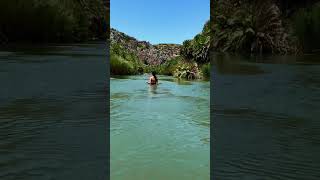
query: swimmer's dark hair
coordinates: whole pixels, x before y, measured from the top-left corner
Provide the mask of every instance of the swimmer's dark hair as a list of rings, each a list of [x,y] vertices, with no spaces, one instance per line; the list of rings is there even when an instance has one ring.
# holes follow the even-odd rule
[[[156,81],[157,83],[158,81],[158,77],[157,79],[156,72],[154,71],[152,71],[152,77],[153,75]]]

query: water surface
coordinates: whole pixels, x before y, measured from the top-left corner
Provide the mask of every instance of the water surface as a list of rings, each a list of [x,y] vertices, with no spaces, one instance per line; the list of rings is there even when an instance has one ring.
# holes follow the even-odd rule
[[[111,149],[111,180],[122,180],[126,179],[135,180],[147,179],[158,180],[170,180],[183,179],[190,180],[199,179],[204,180],[209,179],[210,150],[209,131],[210,122],[209,113],[209,99],[210,87],[209,82],[193,81],[195,82],[179,81],[167,76],[159,76],[160,85],[156,86],[151,86],[146,84],[147,76],[129,76],[127,77],[116,77],[111,79],[110,84],[110,100],[111,120],[110,127]]]
[[[249,180],[266,179],[293,180],[315,180],[320,179],[320,110],[320,59],[320,55],[290,56],[280,56],[246,57],[216,54],[213,58],[214,59],[212,72],[213,76],[213,85],[211,89],[212,129],[213,141],[212,145],[213,155],[213,174],[216,180],[241,179]]]
[[[106,51],[104,43],[95,43],[91,44],[81,44],[42,46],[25,45],[0,51],[0,143],[0,180],[41,180],[66,179],[71,180],[104,179],[108,178],[108,149],[107,142],[108,138],[107,129],[107,96],[106,75],[107,71],[106,62]]]

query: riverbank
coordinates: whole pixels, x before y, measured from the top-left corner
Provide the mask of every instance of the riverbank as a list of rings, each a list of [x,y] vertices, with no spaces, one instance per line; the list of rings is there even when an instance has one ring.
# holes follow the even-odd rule
[[[116,55],[111,51],[110,64],[111,70],[111,75],[134,75],[146,73],[151,73],[153,70],[156,74],[173,76],[177,78],[190,79],[188,80],[197,79],[209,79],[210,75],[210,63],[207,63],[200,66],[195,62],[191,62],[186,60],[180,56],[171,59],[162,64],[156,65],[150,65],[144,64],[137,58],[131,55],[124,56]]]

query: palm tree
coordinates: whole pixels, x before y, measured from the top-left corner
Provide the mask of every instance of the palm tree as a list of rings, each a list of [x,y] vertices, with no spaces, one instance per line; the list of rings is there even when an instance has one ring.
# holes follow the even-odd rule
[[[221,0],[216,3],[217,10],[213,20],[214,24],[212,27],[213,37],[213,47],[222,51],[232,51],[237,52],[241,51],[254,52],[259,52],[286,53],[290,50],[287,39],[287,34],[285,33],[281,19],[281,13],[277,5],[272,0],[249,0],[245,1],[229,0]]]

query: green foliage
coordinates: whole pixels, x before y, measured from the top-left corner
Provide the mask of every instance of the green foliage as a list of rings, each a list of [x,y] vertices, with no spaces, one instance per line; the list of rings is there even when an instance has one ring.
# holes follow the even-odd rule
[[[302,9],[297,12],[294,17],[294,32],[298,39],[304,50],[304,51],[309,52],[313,50],[318,49],[320,48],[320,42],[319,44],[320,38],[320,3],[316,4],[311,8],[309,9]]]
[[[110,58],[111,74],[114,75],[131,75],[143,73],[149,73],[154,71],[158,74],[174,76],[178,78],[189,79],[198,79],[203,77],[207,79],[210,75],[210,63],[203,64],[200,71],[198,65],[194,60],[193,62],[185,60],[182,56],[178,56],[169,60],[162,64],[158,65],[147,65],[142,63],[135,54],[129,52],[124,48],[120,45],[116,43],[112,43],[110,49],[110,54],[111,54]]]
[[[53,42],[85,41],[92,37],[99,37],[101,34],[101,30],[103,31],[102,24],[104,22],[105,16],[103,1],[99,0],[30,0],[26,1],[24,0],[4,0],[0,2],[0,32],[0,36],[5,37],[9,42],[22,41]],[[101,29],[98,31],[97,28]]]
[[[210,21],[207,21],[204,27],[202,32],[198,34],[191,40],[187,40],[183,42],[180,53],[184,58],[188,60],[198,62],[196,63],[202,64],[208,62],[209,62],[209,58],[210,40]]]
[[[201,71],[203,75],[204,78],[206,79],[210,79],[210,72],[211,68],[210,63],[208,63],[201,66]]]
[[[142,63],[135,54],[131,53],[130,53],[124,48],[120,45],[115,43],[112,43],[110,49],[110,71],[112,75],[132,75],[136,74],[143,73],[143,65]]]
[[[129,61],[125,60],[121,57],[117,55],[111,54],[110,59],[110,71],[111,75],[128,75],[135,74],[135,71],[133,63]]]
[[[210,63],[209,52],[211,44],[210,35],[211,37],[211,24],[208,20],[205,24],[203,29],[201,33],[197,34],[192,40],[187,40],[183,42],[180,53],[184,60],[180,60],[178,64],[176,64],[175,69],[173,74],[174,76],[179,78],[190,79],[209,78],[210,74]],[[201,67],[199,70],[198,63]]]
[[[194,39],[185,41],[183,46],[179,46],[170,44],[159,44],[154,46],[157,52],[159,51],[161,52],[168,53],[168,46],[175,48],[182,48],[181,56],[177,56],[171,59],[165,59],[164,63],[156,65],[148,64],[141,59],[138,58],[138,53],[148,45],[147,43],[143,43],[136,45],[138,46],[133,45],[133,47],[137,47],[138,50],[131,50],[132,46],[128,45],[128,41],[136,41],[135,39],[124,34],[125,33],[118,32],[114,30],[114,34],[111,35],[112,38],[110,51],[111,53],[111,74],[128,75],[132,74],[145,73],[149,73],[154,71],[158,74],[176,76],[174,77],[189,79],[198,79],[203,77],[202,72],[199,68],[197,64],[203,65],[203,70],[206,76],[210,73],[208,68],[210,68],[209,63],[210,34],[210,22],[208,21],[205,25],[202,32],[194,37]]]
[[[166,61],[164,64],[156,65],[145,65],[143,69],[145,70],[143,71],[148,73],[154,71],[158,74],[167,75],[171,76],[174,75],[174,71],[175,71],[177,66],[182,60],[183,59],[180,56],[176,57]]]
[[[286,53],[291,51],[287,38],[287,34],[285,33],[281,18],[281,13],[277,5],[273,1],[269,0],[262,1],[258,0],[247,1],[227,0],[219,0],[216,4],[217,13],[212,16],[216,20],[212,26],[213,49],[224,52],[226,51],[237,52],[257,52]]]
[[[179,55],[178,57],[172,58],[172,59],[167,61],[163,64],[162,65],[161,64],[162,68],[160,72],[161,74],[168,75],[173,75],[174,71],[176,67],[179,63],[180,61],[181,63],[182,59]]]
[[[174,77],[186,79],[190,80],[193,79],[198,79],[202,78],[202,74],[199,70],[197,63],[193,62],[182,62],[177,65],[175,70],[174,73]]]

